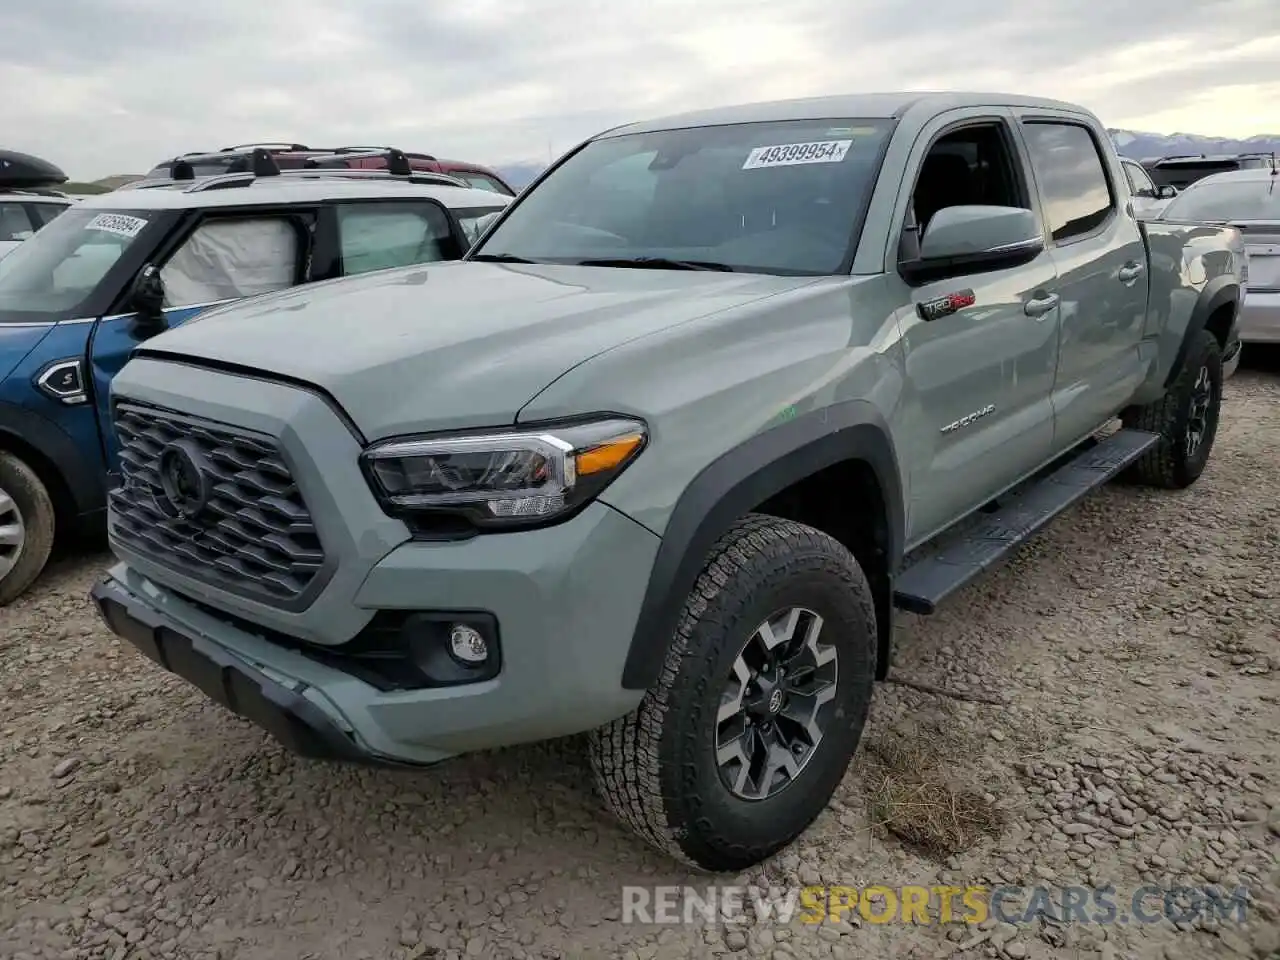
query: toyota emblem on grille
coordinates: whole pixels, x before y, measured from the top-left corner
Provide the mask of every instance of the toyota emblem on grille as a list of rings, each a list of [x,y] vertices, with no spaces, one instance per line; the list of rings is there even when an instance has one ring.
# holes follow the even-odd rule
[[[174,515],[190,520],[199,516],[208,506],[213,494],[211,474],[200,466],[202,457],[198,449],[183,440],[168,444],[161,452],[158,464],[158,471],[165,504]]]

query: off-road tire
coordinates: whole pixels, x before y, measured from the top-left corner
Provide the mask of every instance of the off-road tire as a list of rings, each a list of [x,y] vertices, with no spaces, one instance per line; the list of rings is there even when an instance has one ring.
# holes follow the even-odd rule
[[[736,871],[757,863],[791,843],[824,810],[845,773],[862,734],[871,702],[876,656],[876,623],[871,588],[853,555],[837,541],[814,528],[768,516],[751,515],[736,523],[716,544],[686,600],[659,679],[634,712],[590,734],[589,753],[599,789],[612,813],[653,846],[688,865],[707,871]],[[715,759],[716,716],[723,688],[743,643],[769,616],[792,607],[807,607],[823,617],[828,642],[837,649],[836,693],[820,740],[798,775],[776,795],[752,801],[739,798],[721,781]]]
[[[1131,408],[1121,416],[1124,427],[1157,433],[1161,439],[1127,471],[1128,478],[1141,484],[1168,489],[1184,489],[1195,483],[1207,466],[1219,424],[1223,386],[1222,351],[1215,337],[1209,331],[1200,331],[1190,346],[1184,366],[1162,398],[1147,405]],[[1208,413],[1208,430],[1193,455],[1188,454],[1187,431],[1196,385],[1203,371],[1207,372],[1212,393]]]
[[[22,515],[25,532],[25,539],[16,563],[0,581],[0,606],[7,605],[22,594],[43,570],[53,546],[55,530],[55,511],[49,493],[36,473],[24,461],[7,452],[0,452],[0,487],[12,497]]]

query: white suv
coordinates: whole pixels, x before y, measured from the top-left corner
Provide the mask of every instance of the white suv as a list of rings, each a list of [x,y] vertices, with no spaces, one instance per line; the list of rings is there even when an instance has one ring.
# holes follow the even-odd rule
[[[4,256],[56,217],[75,202],[74,198],[45,191],[23,190],[6,190],[0,187],[0,257]]]

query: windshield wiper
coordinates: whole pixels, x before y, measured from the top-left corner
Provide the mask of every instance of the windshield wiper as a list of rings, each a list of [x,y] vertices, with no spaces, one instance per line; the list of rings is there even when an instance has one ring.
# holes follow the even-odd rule
[[[660,257],[636,257],[632,258],[596,258],[574,261],[575,265],[614,267],[623,267],[700,271],[734,272],[734,267],[719,262],[675,259]]]
[[[512,263],[531,264],[541,262],[505,253],[489,254],[483,253],[479,253],[469,258],[474,261]]]

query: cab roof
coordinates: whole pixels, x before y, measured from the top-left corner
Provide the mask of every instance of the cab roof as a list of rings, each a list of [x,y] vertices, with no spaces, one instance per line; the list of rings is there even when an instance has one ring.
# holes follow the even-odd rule
[[[1092,116],[1078,105],[1052,99],[1002,93],[904,91],[801,98],[736,105],[681,113],[625,125],[610,130],[600,136],[613,136],[685,127],[709,126],[738,123],[836,119],[899,119],[916,107],[927,108],[934,112],[971,106],[1029,107],[1066,111]]]
[[[339,176],[296,177],[283,175],[276,177],[260,177],[235,186],[187,192],[189,187],[202,183],[200,179],[193,181],[174,181],[143,189],[119,190],[87,198],[76,206],[97,209],[165,210],[279,205],[320,201],[426,197],[437,200],[450,209],[506,205],[513,198],[487,190],[441,185],[411,183],[388,178],[351,178]]]

